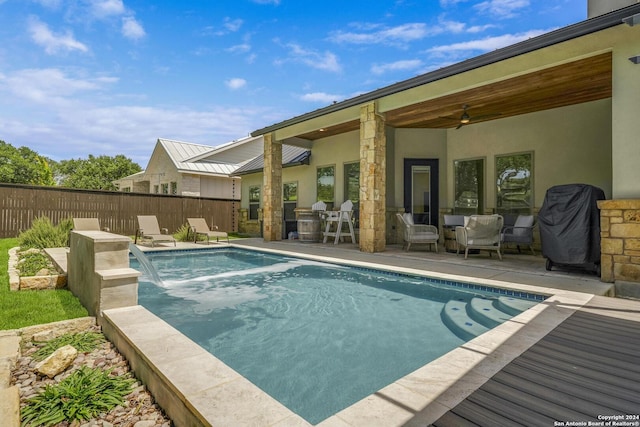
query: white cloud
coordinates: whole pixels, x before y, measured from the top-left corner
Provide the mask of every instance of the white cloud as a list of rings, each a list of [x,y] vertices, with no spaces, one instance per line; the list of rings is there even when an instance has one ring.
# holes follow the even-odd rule
[[[140,23],[133,17],[124,17],[122,20],[122,35],[126,38],[136,40],[143,38],[146,34],[144,29]]]
[[[276,6],[280,4],[280,0],[253,0],[254,3],[261,4],[271,4],[276,5]]]
[[[533,30],[528,32],[519,34],[509,34],[464,42],[447,45],[436,46],[427,50],[426,53],[439,53],[444,54],[459,51],[478,51],[485,52],[494,50],[508,46],[540,35],[548,32],[552,30]]]
[[[495,16],[499,18],[509,18],[515,16],[518,10],[528,7],[531,2],[528,0],[488,0],[473,6],[478,10]]]
[[[340,95],[324,93],[325,92],[314,92],[312,93],[308,93],[300,96],[299,98],[303,101],[327,104],[340,101],[345,98]]]
[[[239,78],[233,78],[226,81],[225,82],[226,86],[230,89],[232,90],[236,90],[242,88],[246,86],[247,82],[245,79]]]
[[[228,17],[224,19],[224,24],[223,24],[226,29],[231,32],[235,32],[239,30],[243,23],[242,19],[232,19]]]
[[[321,53],[311,50],[303,48],[297,44],[292,43],[287,45],[290,50],[289,60],[292,61],[301,63],[313,68],[333,72],[340,72],[342,68],[336,55],[328,51]]]
[[[362,26],[362,24],[357,25],[364,30],[376,30],[368,32],[364,31],[356,32],[349,32],[337,31],[332,33],[329,39],[334,42],[339,43],[364,44],[377,44],[404,43],[422,39],[433,33],[433,29],[429,29],[425,23],[409,23],[394,27],[378,29],[378,26],[372,25]]]
[[[60,51],[77,51],[86,52],[89,50],[87,46],[75,39],[72,32],[68,30],[63,34],[56,34],[51,31],[48,26],[37,18],[32,16],[28,21],[28,30],[33,41],[44,48],[46,53],[52,55],[57,53]]]
[[[44,7],[52,9],[57,9],[61,4],[62,0],[32,0]],[[1,4],[4,0],[1,0],[0,3]]]
[[[76,97],[80,93],[100,90],[106,86],[115,83],[118,79],[110,77],[98,77],[90,79],[75,78],[67,75],[61,70],[53,68],[45,69],[28,69],[20,70],[9,75],[0,76],[0,88],[4,89],[15,97],[39,104],[54,106],[66,105],[72,97]]]
[[[400,71],[411,70],[416,69],[422,66],[422,61],[417,59],[413,60],[403,60],[385,64],[374,64],[371,68],[371,72],[378,75],[383,74],[390,71]]]
[[[250,51],[251,49],[251,45],[246,43],[241,44],[232,46],[231,47],[226,49],[227,52],[234,53],[245,53]]]
[[[119,16],[125,13],[125,8],[122,0],[90,0],[90,6],[91,14],[95,17],[99,19],[106,18],[112,16]]]

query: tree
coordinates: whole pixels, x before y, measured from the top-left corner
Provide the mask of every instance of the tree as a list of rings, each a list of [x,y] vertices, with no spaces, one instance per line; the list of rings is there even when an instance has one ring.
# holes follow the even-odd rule
[[[27,147],[22,147],[16,148],[10,144],[0,140],[0,182],[51,186],[55,185],[52,172],[46,159]]]
[[[55,173],[59,180],[59,185],[64,187],[99,190],[117,190],[112,181],[141,171],[143,169],[139,165],[123,155],[117,155],[113,157],[103,155],[96,157],[90,154],[88,159],[79,159],[63,160],[57,163]]]

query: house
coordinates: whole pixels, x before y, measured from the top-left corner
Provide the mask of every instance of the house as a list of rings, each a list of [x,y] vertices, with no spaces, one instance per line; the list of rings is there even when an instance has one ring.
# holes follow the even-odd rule
[[[240,200],[240,178],[230,176],[234,171],[247,162],[263,153],[263,138],[259,136],[244,138],[215,147],[165,139],[158,139],[145,171],[122,178],[114,182],[119,190],[146,193],[176,195]]]
[[[283,239],[283,210],[287,186],[296,185],[298,207],[310,207],[318,198],[337,206],[348,198],[359,205],[359,248],[366,252],[379,252],[396,239],[395,213],[407,211],[420,221],[440,226],[444,213],[538,213],[547,189],[558,184],[583,183],[601,187],[609,200],[602,207],[603,248],[602,252],[603,280],[640,280],[640,240],[640,146],[637,135],[640,100],[640,5],[633,0],[610,2],[592,0],[588,5],[589,19],[555,31],[256,130],[251,135],[264,137],[263,170],[242,176],[242,209],[250,209],[252,203],[263,210],[263,235],[267,241]],[[286,144],[311,150],[309,163],[283,168],[283,157]]]

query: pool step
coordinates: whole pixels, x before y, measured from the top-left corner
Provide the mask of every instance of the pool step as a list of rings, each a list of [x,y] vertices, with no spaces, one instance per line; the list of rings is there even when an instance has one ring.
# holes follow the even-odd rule
[[[540,301],[535,301],[527,300],[505,296],[500,296],[498,299],[498,306],[501,311],[508,313],[514,316],[538,304]]]
[[[500,309],[497,300],[474,297],[470,303],[468,309],[470,317],[476,320],[488,328],[492,328],[513,317],[513,315]]]
[[[449,329],[461,338],[465,340],[469,340],[489,330],[490,329],[471,318],[467,310],[468,303],[463,300],[450,300],[445,305],[441,313],[442,320]]]
[[[538,302],[503,296],[501,296],[496,299],[489,299],[477,297],[472,298],[470,302],[460,299],[447,302],[441,312],[441,317],[446,326],[462,339],[469,340],[483,333],[531,307]]]

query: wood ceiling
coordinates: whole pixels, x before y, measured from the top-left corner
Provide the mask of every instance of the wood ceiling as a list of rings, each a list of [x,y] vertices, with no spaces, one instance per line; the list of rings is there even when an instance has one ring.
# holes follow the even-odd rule
[[[468,106],[467,113],[471,118],[470,125],[484,121],[499,119],[539,111],[608,98],[612,96],[612,61],[611,52],[583,59],[494,83],[385,112],[386,124],[396,128],[433,128],[442,129],[458,127],[464,104]],[[302,138],[313,140],[359,129],[359,119],[298,136]]]

